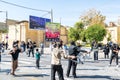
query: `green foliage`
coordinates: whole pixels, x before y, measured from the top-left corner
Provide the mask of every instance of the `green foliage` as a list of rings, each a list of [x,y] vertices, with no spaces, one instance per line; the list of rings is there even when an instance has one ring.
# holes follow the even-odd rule
[[[79,29],[83,29],[84,28],[84,24],[81,22],[76,22],[75,24],[75,28]]]
[[[2,29],[4,30],[0,30],[0,32],[5,33],[9,32],[8,31],[7,29]]]
[[[95,24],[87,28],[85,33],[87,33],[85,35],[87,39],[91,42],[92,40],[96,40],[98,43],[98,41],[102,41],[106,35],[107,32],[105,28],[99,24]]]
[[[80,39],[84,42],[86,42],[86,38],[85,35],[86,31],[84,30],[83,30],[80,35]]]
[[[79,34],[78,34],[76,29],[74,28],[70,28],[68,32],[68,35],[69,41],[75,41],[79,39]]]
[[[78,22],[73,26],[75,27],[71,27],[68,32],[68,37],[70,42],[72,39],[72,41],[76,41],[80,39],[82,31],[83,31],[84,27],[83,23],[79,22]]]
[[[107,41],[111,41],[111,35],[112,34],[108,33]]]

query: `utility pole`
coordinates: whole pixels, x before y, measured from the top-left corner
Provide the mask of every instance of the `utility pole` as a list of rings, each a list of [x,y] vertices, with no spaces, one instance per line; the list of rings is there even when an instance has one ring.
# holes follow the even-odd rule
[[[51,22],[53,22],[53,10],[51,8]]]

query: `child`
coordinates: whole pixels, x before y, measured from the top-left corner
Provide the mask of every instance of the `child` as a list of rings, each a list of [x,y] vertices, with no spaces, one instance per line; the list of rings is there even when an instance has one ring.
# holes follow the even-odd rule
[[[37,48],[36,51],[35,55],[36,59],[36,68],[40,69],[39,68],[39,66],[40,56],[41,56]]]

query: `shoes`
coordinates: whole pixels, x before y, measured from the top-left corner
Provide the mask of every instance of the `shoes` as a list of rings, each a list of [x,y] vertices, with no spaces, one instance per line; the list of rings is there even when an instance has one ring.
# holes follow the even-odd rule
[[[68,78],[69,77],[66,73],[66,77]]]
[[[77,78],[77,76],[73,76],[73,78]]]

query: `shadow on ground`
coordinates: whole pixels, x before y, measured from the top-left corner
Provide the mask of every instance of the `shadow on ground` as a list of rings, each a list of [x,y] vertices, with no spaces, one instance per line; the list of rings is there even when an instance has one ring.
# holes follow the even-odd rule
[[[110,77],[112,76],[107,76],[95,75],[91,75],[89,76],[77,76],[77,78],[84,79],[88,79],[86,78],[91,79],[89,78],[94,79],[98,79],[105,80],[103,79],[114,80]]]
[[[14,77],[40,77],[49,76],[51,75],[43,74],[19,74]]]

